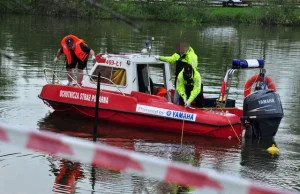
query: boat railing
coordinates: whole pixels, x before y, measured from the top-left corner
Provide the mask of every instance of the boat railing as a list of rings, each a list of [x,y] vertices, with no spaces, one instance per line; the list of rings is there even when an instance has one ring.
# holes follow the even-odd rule
[[[217,105],[222,108],[226,107],[227,101],[228,101],[228,97],[231,85],[233,74],[235,73],[236,69],[233,69],[231,68],[227,70],[226,74],[222,83],[221,89],[218,100],[217,101]]]
[[[57,70],[56,70],[45,68],[44,71],[44,75],[47,83],[58,84],[62,84],[62,80],[60,79],[62,79],[60,75],[62,73],[67,74],[67,76],[71,78],[74,83],[79,87],[80,87],[80,83],[79,85],[78,83],[67,71]]]
[[[229,90],[230,90],[233,74],[234,74],[236,70],[245,69],[259,69],[260,71],[260,73],[259,74],[264,76],[266,72],[265,68],[264,67],[264,60],[260,59],[249,59],[243,60],[239,59],[235,59],[232,61],[232,65],[231,68],[228,69],[225,75],[224,79],[222,83],[221,90],[219,95],[219,99],[217,101],[218,106],[222,107],[222,108],[226,107],[226,104],[228,100]],[[256,83],[260,88],[262,83],[257,83]],[[247,88],[247,90],[251,90],[251,88]]]
[[[45,68],[44,71],[44,75],[47,83],[56,84],[62,84],[62,79],[60,75],[62,73],[67,74],[67,76],[69,76],[76,85],[76,86],[81,88],[81,86],[82,85],[78,84],[77,80],[66,71],[56,70]],[[111,80],[105,77],[101,76],[100,77],[101,79],[105,79],[106,80],[114,86],[121,94],[125,96],[125,95],[115,83]],[[95,82],[94,78],[98,78],[98,76],[94,75],[90,75],[87,73],[80,73],[84,75],[84,76],[88,76],[91,82],[92,83],[96,86],[97,86],[97,82]]]
[[[59,75],[57,74],[63,71],[61,71],[51,69],[45,68],[44,71],[44,75],[47,83],[57,84],[61,84],[61,81]]]
[[[102,76],[100,76],[100,78],[106,80],[110,82],[108,83],[110,83],[121,93],[122,93],[123,96],[125,96],[125,95],[120,89],[118,86],[118,85],[115,84],[112,80]],[[97,85],[97,81],[96,83],[95,80],[92,78],[98,78],[98,76],[92,75],[88,75],[93,84]]]
[[[220,94],[219,93],[218,106],[219,106],[223,108],[226,107],[226,104],[228,100],[228,97],[231,86],[231,84],[233,76],[237,69],[235,69],[229,68],[226,73],[226,74],[222,83]],[[264,68],[259,68],[260,70],[260,75],[264,75],[266,71]],[[255,87],[261,88],[261,86],[265,83],[256,82],[257,86]],[[251,90],[251,86],[250,88],[245,89],[247,90]]]

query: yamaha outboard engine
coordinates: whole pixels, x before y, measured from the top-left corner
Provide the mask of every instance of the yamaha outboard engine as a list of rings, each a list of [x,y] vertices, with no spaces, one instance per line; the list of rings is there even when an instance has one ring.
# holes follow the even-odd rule
[[[246,126],[246,130],[245,137],[248,138],[254,138],[269,139],[273,138],[276,134],[278,130],[279,125],[284,115],[280,98],[278,94],[271,90],[263,89],[265,90],[259,90],[251,94],[244,99],[243,108],[243,117],[240,119],[245,122]]]

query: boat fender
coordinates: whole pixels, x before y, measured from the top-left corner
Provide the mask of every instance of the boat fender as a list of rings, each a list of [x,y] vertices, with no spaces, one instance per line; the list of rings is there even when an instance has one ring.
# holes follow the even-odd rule
[[[272,146],[267,149],[268,152],[272,154],[276,154],[280,151],[279,150],[275,145],[276,144],[272,144]]]
[[[260,81],[261,82],[265,81],[263,76],[259,76],[259,74],[255,74],[251,76],[246,82],[244,86],[244,97],[248,97],[246,96],[250,95],[252,87],[253,84]],[[272,89],[275,93],[276,91],[276,87],[272,80],[269,76],[266,76],[266,84],[268,88],[268,89]]]

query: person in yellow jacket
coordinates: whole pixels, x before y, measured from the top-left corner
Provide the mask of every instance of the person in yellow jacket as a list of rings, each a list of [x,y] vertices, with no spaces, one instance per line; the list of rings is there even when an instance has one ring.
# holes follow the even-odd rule
[[[175,53],[171,56],[156,56],[155,58],[158,60],[164,61],[169,63],[173,65],[176,65],[175,70],[175,79],[174,84],[176,89],[176,87],[178,74],[180,73],[186,63],[191,64],[192,64],[195,69],[197,69],[198,65],[198,58],[193,49],[190,45],[184,42],[181,42],[178,47],[178,52]],[[174,102],[175,104],[179,104],[179,96],[178,92],[175,92],[174,98]]]
[[[178,76],[176,89],[180,96],[179,103],[181,105],[183,105],[187,107],[190,107],[192,102],[195,100],[197,107],[203,107],[203,96],[202,81],[200,73],[193,67],[189,64],[185,64],[183,69],[179,74]]]
[[[73,70],[72,69],[76,67],[77,64],[77,82],[80,86],[82,84],[83,76],[83,69],[86,68],[89,54],[91,55],[93,60],[95,60],[95,52],[85,44],[83,40],[71,34],[66,36],[61,40],[61,47],[58,51],[54,60],[54,62],[57,62],[62,54],[66,54],[66,67],[68,74],[68,85],[72,85]]]

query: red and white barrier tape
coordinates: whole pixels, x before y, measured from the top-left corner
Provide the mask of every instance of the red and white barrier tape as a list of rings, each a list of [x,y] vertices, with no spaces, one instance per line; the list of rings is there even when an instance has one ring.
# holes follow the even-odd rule
[[[257,194],[291,194],[295,192],[272,188],[266,185],[262,185],[238,178],[219,174],[212,170],[202,170],[195,167],[184,164],[171,162],[164,159],[145,155],[138,153],[84,140],[50,132],[39,131],[13,125],[0,123],[0,141],[8,143],[27,149],[55,155],[70,160],[106,168],[135,174],[136,175],[152,178],[162,181],[171,182],[190,186],[194,189],[193,193],[206,194]]]

